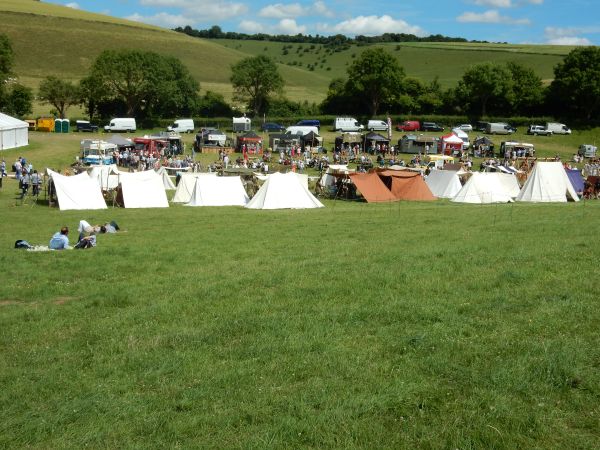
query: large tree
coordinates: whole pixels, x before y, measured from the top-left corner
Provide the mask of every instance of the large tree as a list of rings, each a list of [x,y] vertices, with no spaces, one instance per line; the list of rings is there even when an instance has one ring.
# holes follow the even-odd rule
[[[505,66],[495,63],[487,62],[474,65],[468,68],[459,82],[456,90],[457,96],[457,100],[470,112],[481,115],[479,117],[485,117],[490,110],[495,108],[497,112],[506,108],[511,103],[512,97],[512,87],[513,83],[511,74]]]
[[[263,55],[254,57],[249,57],[242,60],[230,67],[232,72],[230,80],[234,89],[234,100],[238,101],[242,101],[246,103],[250,113],[257,114],[261,114],[265,112],[265,108],[271,95],[282,90],[284,81],[278,70],[277,66],[271,58]]]
[[[383,104],[394,104],[402,90],[402,84],[405,74],[396,57],[381,48],[372,48],[364,51],[351,65],[348,70],[347,91],[354,93],[354,98],[363,100],[372,116],[376,116]]]
[[[558,106],[556,112],[562,114],[566,112],[576,117],[588,120],[600,113],[600,46],[575,48],[554,69],[555,78],[550,87],[549,97],[554,104]]]
[[[80,103],[80,95],[78,87],[70,81],[62,80],[55,76],[48,76],[40,83],[39,90],[39,97],[42,102],[52,105],[56,110],[61,118],[65,118],[66,112],[69,107]]]
[[[93,102],[87,95],[94,95],[106,102],[121,103],[125,104],[126,114],[132,116],[140,114],[145,115],[157,114],[175,115],[179,113],[189,113],[196,102],[199,85],[191,76],[185,66],[177,58],[163,56],[153,52],[133,50],[105,50],[98,57],[92,66],[90,74],[82,83],[84,95],[83,101],[88,105],[88,110]]]
[[[534,115],[539,113],[544,97],[544,91],[542,79],[533,70],[515,62],[508,62],[506,66],[512,77],[512,114],[523,115]]]
[[[10,41],[6,35],[0,33],[0,111],[17,116],[22,117],[32,112],[32,107],[33,95],[31,89],[21,85],[13,78],[12,66],[14,58],[13,50]]]
[[[8,78],[11,73],[13,60],[14,56],[12,47],[9,39],[5,34],[0,34],[0,82],[4,82]]]

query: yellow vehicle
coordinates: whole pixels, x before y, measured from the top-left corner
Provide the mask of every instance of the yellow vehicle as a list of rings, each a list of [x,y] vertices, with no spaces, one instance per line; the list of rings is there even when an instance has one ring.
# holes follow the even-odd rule
[[[54,132],[55,128],[55,119],[52,117],[42,117],[37,119],[37,130],[39,131]]]

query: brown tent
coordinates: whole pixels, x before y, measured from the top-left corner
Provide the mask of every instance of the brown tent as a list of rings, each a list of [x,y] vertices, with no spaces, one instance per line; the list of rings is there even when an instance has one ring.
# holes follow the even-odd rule
[[[352,173],[348,175],[367,202],[371,203],[376,202],[383,202],[396,201],[396,198],[390,191],[382,181],[378,174],[374,172],[368,173]]]
[[[407,171],[382,170],[377,172],[394,197],[399,200],[418,201],[432,201],[437,199],[433,194],[419,173]]]

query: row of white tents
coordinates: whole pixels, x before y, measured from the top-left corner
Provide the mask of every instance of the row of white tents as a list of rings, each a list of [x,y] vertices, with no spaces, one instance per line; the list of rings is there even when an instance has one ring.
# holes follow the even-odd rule
[[[223,177],[208,173],[197,173],[183,174],[176,189],[166,171],[121,172],[114,166],[100,166],[74,176],[65,176],[48,169],[48,174],[52,179],[60,210],[79,209],[103,209],[107,207],[102,191],[115,190],[117,194],[117,202],[127,208],[152,208],[169,206],[166,190],[175,189],[172,202],[193,206],[242,206],[252,209],[291,209],[318,208],[324,205],[308,190],[308,176],[290,172],[285,174],[277,173],[268,175],[258,192],[250,200],[239,176]],[[513,201],[536,202],[556,202],[579,201],[578,196],[561,163],[557,162],[538,162],[521,189],[514,174],[474,172],[463,186],[457,171],[433,170],[425,180],[433,196],[461,203],[504,203]]]
[[[115,189],[117,202],[127,208],[160,208],[169,206],[166,191],[172,189],[176,191],[171,202],[184,204],[188,206],[244,206],[250,209],[298,209],[324,207],[308,189],[308,177],[291,172],[286,174],[276,173],[269,175],[257,193],[250,200],[239,176],[221,177],[208,173],[199,173],[183,174],[176,189],[166,171],[121,172],[114,166],[98,166],[74,176],[65,176],[48,169],[47,172],[53,183],[60,210],[103,209],[108,208],[102,192]]]
[[[482,204],[497,203],[505,203],[513,201],[534,202],[556,202],[579,201],[579,197],[564,169],[563,165],[559,162],[537,162],[522,188],[520,188],[515,175],[499,172],[473,172],[466,183],[462,185],[457,171],[435,170],[431,172],[425,181],[434,195],[439,198],[447,198],[453,202]]]

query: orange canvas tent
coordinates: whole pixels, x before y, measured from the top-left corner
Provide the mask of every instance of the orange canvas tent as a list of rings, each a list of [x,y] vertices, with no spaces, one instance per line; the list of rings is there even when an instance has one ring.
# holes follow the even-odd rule
[[[378,202],[385,202],[396,201],[397,199],[390,191],[383,182],[377,173],[373,172],[368,173],[350,173],[349,176],[359,192],[360,192],[367,202],[371,203]]]
[[[437,199],[433,194],[419,173],[407,171],[384,170],[377,172],[394,197],[399,200],[418,201],[432,201]]]

